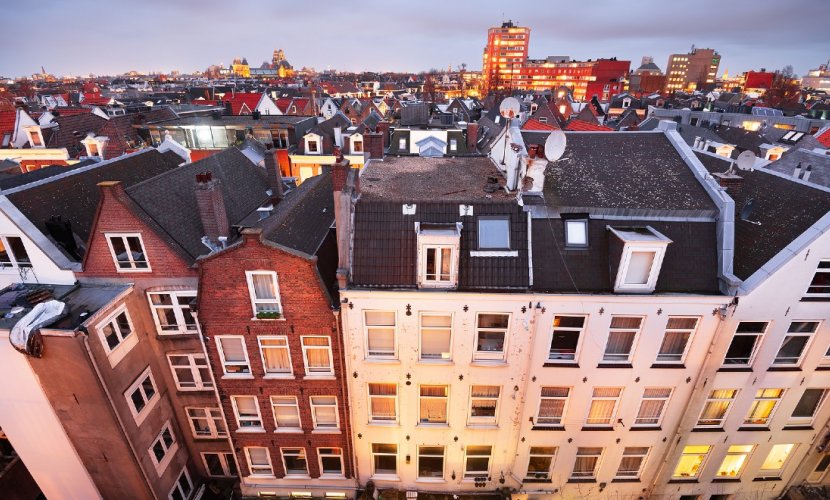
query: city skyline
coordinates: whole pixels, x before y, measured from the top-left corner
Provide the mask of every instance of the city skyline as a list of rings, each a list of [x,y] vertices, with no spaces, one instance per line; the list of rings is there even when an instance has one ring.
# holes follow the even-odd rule
[[[228,22],[227,6],[215,1],[199,2],[188,0],[169,5],[159,0],[148,0],[142,12],[159,12],[159,18],[128,26],[121,22],[89,23],[87,13],[94,4],[85,0],[71,7],[53,3],[24,4],[9,12],[8,38],[12,56],[0,64],[0,75],[11,77],[30,76],[43,68],[54,75],[113,75],[135,70],[140,72],[201,71],[214,64],[228,65],[235,57],[245,57],[254,68],[271,59],[273,48],[283,48],[292,66],[346,71],[415,72],[458,66],[464,62],[469,70],[480,70],[487,28],[508,20],[531,28],[529,58],[543,58],[550,55],[567,55],[577,60],[615,57],[630,60],[635,70],[643,56],[651,56],[663,71],[669,54],[687,52],[692,46],[716,49],[722,56],[720,74],[728,70],[730,75],[763,68],[772,71],[791,64],[799,76],[827,61],[828,54],[821,51],[830,45],[830,37],[820,24],[830,16],[830,4],[809,0],[797,0],[786,11],[773,6],[753,5],[752,9],[706,1],[691,13],[674,4],[666,6],[650,0],[622,13],[610,0],[595,2],[592,10],[565,13],[563,9],[538,13],[530,1],[506,6],[492,2],[440,5],[436,2],[422,2],[415,10],[387,12],[381,2],[369,1],[345,12],[320,13],[296,4],[281,5],[272,15],[267,4],[255,0],[237,11],[245,18],[262,10],[251,22]],[[70,39],[72,43],[33,43],[28,37],[32,18],[49,27],[50,40]],[[134,11],[134,4],[119,3],[108,6],[110,19],[128,18]]]

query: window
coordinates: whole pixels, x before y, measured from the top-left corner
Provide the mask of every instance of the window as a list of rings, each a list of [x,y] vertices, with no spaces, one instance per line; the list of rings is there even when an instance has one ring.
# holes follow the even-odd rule
[[[352,141],[352,152],[355,153],[359,153],[363,152],[363,142],[359,140],[356,140]]]
[[[665,334],[656,359],[657,363],[682,363],[688,348],[690,339],[697,326],[698,318],[673,317],[669,317],[666,328]]]
[[[695,427],[722,427],[729,409],[737,394],[737,390],[731,389],[718,389],[711,392],[705,404],[698,421]]]
[[[227,431],[224,419],[219,408],[188,407],[186,410],[194,438],[218,438],[227,437]]]
[[[304,448],[280,448],[286,475],[287,476],[308,476],[308,471],[306,453]]]
[[[614,286],[615,292],[622,293],[631,292],[636,293],[653,292],[655,288],[664,256],[671,240],[649,226],[643,227],[612,227],[608,228],[617,239],[611,242],[615,246],[618,239],[623,245],[618,269],[614,278]]]
[[[106,238],[117,269],[120,272],[151,271],[146,255],[140,234],[105,234]]]
[[[193,491],[193,484],[185,466],[181,471],[173,488],[168,496],[169,500],[187,500]]]
[[[759,340],[766,330],[768,322],[740,322],[734,335],[725,357],[724,365],[750,365],[757,350]]]
[[[213,383],[205,356],[201,354],[169,354],[167,357],[178,390],[183,391],[187,391],[208,390],[213,388]]]
[[[419,403],[419,422],[422,424],[427,423],[431,424],[438,423],[447,423],[448,391],[448,386],[438,385],[421,385],[419,389],[420,398]]]
[[[510,221],[506,218],[478,218],[478,249],[487,249],[508,250],[510,247]]]
[[[416,223],[418,251],[418,285],[424,287],[432,287],[447,288],[456,286],[457,282],[458,256],[458,250],[460,246],[460,223],[448,224]]]
[[[196,292],[152,292],[148,295],[158,333],[162,335],[183,334],[192,334],[198,332],[195,318],[192,316],[190,304],[196,297]]]
[[[645,285],[648,283],[654,261],[656,257],[656,252],[648,251],[634,251],[630,253],[627,271],[623,283],[627,285]]]
[[[225,375],[250,375],[250,366],[243,336],[216,336],[218,350]]]
[[[161,431],[150,447],[148,451],[158,474],[160,476],[166,468],[178,448],[175,437],[170,426],[169,421],[163,426]]]
[[[297,398],[294,396],[271,396],[272,411],[274,415],[276,428],[276,432],[285,431],[294,431],[301,430],[301,423]]]
[[[550,350],[548,358],[551,361],[576,361],[577,352],[585,325],[585,317],[581,316],[564,316],[558,315],[554,317],[552,338]]]
[[[281,312],[277,274],[272,271],[246,271],[247,280],[254,316],[259,317],[264,314],[280,314]]]
[[[424,246],[425,253],[424,280],[425,283],[446,283],[448,284],[453,282],[453,247],[449,246]]]
[[[615,477],[623,479],[635,479],[639,478],[649,452],[649,447],[625,447],[622,458],[616,473]]]
[[[397,421],[397,384],[369,383],[370,417],[370,422],[393,422]]]
[[[673,479],[690,479],[698,477],[711,450],[711,446],[705,445],[688,445],[684,447],[682,454],[672,475]]]
[[[264,476],[273,477],[273,471],[270,457],[267,448],[263,447],[244,447],[245,453],[248,462],[250,474],[252,476]]]
[[[660,425],[666,407],[672,392],[672,388],[645,388],[642,401],[636,418],[633,425],[645,427],[655,427]]]
[[[764,477],[778,477],[781,475],[789,457],[790,457],[795,446],[794,444],[777,444],[772,446],[771,450],[763,462],[759,472],[759,476]]]
[[[452,323],[453,318],[453,314],[442,314],[422,313],[420,316],[420,325],[421,343],[420,356],[421,360],[451,360],[451,353]]]
[[[159,399],[158,392],[154,382],[149,366],[127,390],[124,394],[137,425],[140,425],[151,409]]]
[[[805,294],[805,298],[824,300],[830,299],[830,260],[821,260],[818,265],[816,272]]]
[[[565,231],[565,247],[588,247],[588,219],[567,219],[564,221]]]
[[[822,482],[827,472],[828,468],[830,468],[830,453],[821,456],[821,458],[813,471],[806,479],[807,482],[813,483],[817,483]]]
[[[457,139],[450,139],[449,144],[450,151],[456,152],[458,148],[457,145],[458,142]]]
[[[492,449],[492,446],[467,445],[465,452],[465,461],[464,478],[470,478],[487,477],[489,473],[489,467]]]
[[[439,479],[444,479],[444,446],[418,446],[418,478]]]
[[[471,400],[469,424],[497,424],[497,419],[498,404],[500,393],[500,386],[473,385],[471,388]]]
[[[611,321],[609,335],[604,355],[603,356],[603,361],[613,363],[626,363],[630,361],[636,336],[640,329],[642,321],[641,317],[627,317],[613,316]]]
[[[784,393],[784,389],[759,389],[756,393],[755,398],[743,423],[745,425],[760,426],[764,426],[768,425],[770,419],[777,405]]]
[[[562,426],[569,393],[569,388],[565,387],[542,387],[540,403],[538,414],[534,422],[536,426]]]
[[[0,236],[0,270],[9,267],[33,267],[22,239],[20,237],[12,236]]]
[[[319,153],[318,146],[318,142],[315,140],[307,140],[308,148],[308,152],[311,153]]]
[[[747,461],[749,456],[753,450],[754,445],[731,445],[728,449],[727,454],[724,458],[716,474],[717,477],[723,477],[736,478],[740,476]]]
[[[551,469],[555,459],[558,449],[557,447],[530,447],[529,454],[529,458],[527,472],[525,476],[525,480],[549,480],[551,476]]]
[[[310,396],[310,402],[313,422],[315,429],[339,429],[339,420],[337,406],[337,400],[335,396]]]
[[[537,118],[540,123],[548,123],[548,118],[543,116]]]
[[[506,351],[505,346],[506,345],[510,314],[480,313],[477,316],[477,337],[476,350],[474,354],[474,360],[504,360]]]
[[[804,391],[791,416],[786,425],[811,425],[819,408],[825,399],[827,394],[827,389],[819,388],[809,388]]]
[[[397,357],[396,348],[396,313],[393,311],[364,311],[364,322],[366,330],[367,354],[367,358],[384,358],[393,359]]]
[[[209,476],[214,477],[236,477],[238,473],[236,462],[232,453],[221,452],[223,453],[204,452],[202,454],[202,459]]]
[[[622,388],[595,387],[593,390],[593,397],[586,422],[585,426],[612,426],[614,418],[621,394]]]
[[[399,149],[403,150],[407,149],[407,140],[404,138],[400,138],[399,141]]]
[[[818,327],[818,322],[808,321],[795,321],[790,323],[787,334],[773,362],[774,365],[798,365],[807,346],[811,337],[816,331]]]
[[[127,310],[125,306],[121,306],[97,327],[98,332],[100,336],[107,354],[112,354],[119,346],[125,346],[122,350],[110,360],[113,366],[118,363],[137,342],[137,338],[134,334],[132,323]]]
[[[397,476],[397,444],[379,444],[373,443],[372,448],[374,476]]]
[[[344,475],[343,464],[343,453],[341,448],[317,448],[320,471],[322,476],[334,476],[341,477]]]
[[[239,431],[264,431],[259,409],[258,401],[256,396],[231,396],[232,403]]]
[[[603,451],[602,447],[579,447],[577,451],[574,467],[571,476],[572,479],[593,479],[595,478]]]
[[[266,376],[278,376],[282,375],[286,376],[292,374],[292,368],[287,336],[259,336],[258,339],[264,370]]]
[[[326,336],[302,336],[301,341],[306,373],[307,376],[322,375],[334,375],[332,364],[332,354],[330,342],[330,338]]]

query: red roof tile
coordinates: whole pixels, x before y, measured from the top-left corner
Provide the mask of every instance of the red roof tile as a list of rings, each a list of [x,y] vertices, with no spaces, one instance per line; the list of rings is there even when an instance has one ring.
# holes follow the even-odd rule
[[[2,135],[9,133],[13,134],[15,126],[16,121],[16,117],[17,111],[0,111],[0,140],[2,140]]]
[[[102,97],[103,96],[92,94],[94,95],[85,95],[81,105],[96,106],[105,106],[110,104],[113,100],[112,98]]]
[[[85,114],[92,113],[92,108],[76,107],[59,107],[52,108],[53,115],[55,111],[61,116],[71,116],[81,114]]]
[[[815,138],[825,147],[830,148],[830,128],[829,128],[819,135],[816,135]]]
[[[532,118],[527,120],[521,128],[522,130],[541,131],[550,131],[558,128],[550,124],[541,122],[538,120]]]
[[[572,120],[566,125],[565,129],[569,131],[597,131],[612,132],[614,129],[607,127],[601,125],[585,122],[581,120]]]
[[[287,112],[292,101],[292,98],[279,98],[277,99],[276,99],[275,103],[278,108],[283,114],[287,113]]]
[[[218,101],[216,100],[198,99],[196,99],[191,102],[191,104],[196,105],[214,106],[216,105]]]
[[[255,110],[257,105],[262,97],[262,93],[243,93],[239,92],[234,94],[225,94],[223,100],[230,103],[232,112],[233,115],[250,114]]]

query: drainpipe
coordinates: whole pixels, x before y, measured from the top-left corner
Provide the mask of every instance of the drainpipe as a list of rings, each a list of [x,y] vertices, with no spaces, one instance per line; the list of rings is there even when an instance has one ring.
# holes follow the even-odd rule
[[[340,338],[341,356],[339,360],[342,376],[340,377],[341,389],[343,396],[344,414],[345,412],[344,433],[346,436],[346,445],[349,449],[348,454],[352,466],[356,491],[360,489],[358,462],[356,455],[353,449],[351,424],[350,397],[346,380],[348,376],[347,367],[345,366],[346,354],[344,338],[346,334],[346,321],[342,312],[342,308],[333,310],[335,321],[340,334]]]
[[[121,430],[121,432],[131,451],[132,456],[146,483],[154,499],[159,500],[159,499],[146,472],[141,466],[140,460],[131,440],[129,438],[123,421],[117,411],[111,395],[105,383],[101,372],[95,360],[88,341],[88,331],[84,328],[83,342],[87,355],[89,361],[95,372],[100,386],[103,390],[109,403],[111,412],[113,413]]]

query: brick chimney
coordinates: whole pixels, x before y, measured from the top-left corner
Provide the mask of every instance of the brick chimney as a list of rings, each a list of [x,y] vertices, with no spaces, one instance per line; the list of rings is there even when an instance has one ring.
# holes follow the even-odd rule
[[[743,179],[741,176],[731,173],[726,172],[724,173],[717,172],[712,174],[720,186],[724,188],[730,196],[733,196],[740,193],[742,189]]]
[[[197,206],[205,235],[209,239],[214,243],[219,243],[219,237],[225,237],[229,236],[230,228],[223,196],[221,188],[221,184],[218,179],[213,179],[211,172],[204,172],[196,175],[195,195],[196,195]]]
[[[341,158],[332,165],[332,173],[336,236],[338,252],[338,266],[336,274],[340,289],[345,289],[348,283],[348,277],[350,265],[350,243],[352,203],[359,190],[359,170],[351,168],[349,159]],[[379,144],[381,139],[377,137]]]
[[[468,122],[466,130],[466,137],[467,153],[473,153],[477,152],[478,126],[478,122]]]
[[[282,178],[280,166],[276,157],[277,151],[269,148],[265,153],[264,159],[268,182],[269,187],[272,193],[271,197],[274,204],[278,203],[284,196]]]
[[[364,134],[364,151],[369,154],[369,158],[374,159],[382,159],[384,151],[383,140],[383,133],[365,131]]]
[[[382,145],[384,150],[389,146],[390,136],[389,132],[391,123],[386,121],[380,121],[377,125],[376,131],[382,134]]]

